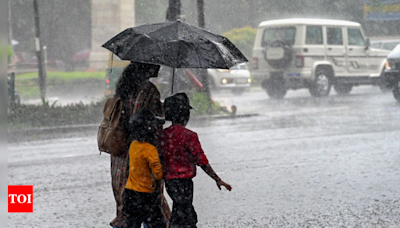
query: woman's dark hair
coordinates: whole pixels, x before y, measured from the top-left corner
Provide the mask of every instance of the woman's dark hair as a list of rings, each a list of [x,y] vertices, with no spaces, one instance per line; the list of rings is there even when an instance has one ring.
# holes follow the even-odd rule
[[[146,74],[147,71],[152,67],[154,67],[154,65],[150,64],[131,62],[124,70],[122,73],[120,78],[117,83],[116,88],[115,95],[121,97],[122,100],[128,99],[129,95],[133,93],[137,88],[140,83],[147,79]]]

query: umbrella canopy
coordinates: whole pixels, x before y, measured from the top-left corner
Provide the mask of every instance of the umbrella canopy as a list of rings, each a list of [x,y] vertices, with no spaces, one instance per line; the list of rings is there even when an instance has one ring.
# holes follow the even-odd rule
[[[131,28],[125,30],[108,41],[102,46],[115,54],[121,59],[136,62],[148,63],[169,66],[175,68],[216,68],[227,69],[239,63],[248,61],[241,52],[225,37],[210,32],[204,29],[190,25],[186,23],[178,21],[170,21],[165,23],[147,24]]]

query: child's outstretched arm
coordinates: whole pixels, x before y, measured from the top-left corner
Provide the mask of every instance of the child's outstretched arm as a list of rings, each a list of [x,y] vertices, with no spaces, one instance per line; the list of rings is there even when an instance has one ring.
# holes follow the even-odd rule
[[[210,164],[207,164],[200,167],[209,175],[209,176],[215,180],[218,187],[221,191],[221,186],[224,186],[227,190],[231,191],[232,187],[228,184],[221,180],[216,173],[215,173]]]

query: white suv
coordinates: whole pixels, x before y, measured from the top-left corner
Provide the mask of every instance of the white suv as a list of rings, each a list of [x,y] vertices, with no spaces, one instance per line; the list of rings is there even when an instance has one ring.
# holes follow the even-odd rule
[[[260,82],[271,98],[280,99],[284,97],[288,89],[308,88],[312,96],[318,97],[329,95],[332,84],[338,94],[346,94],[350,92],[353,86],[369,84],[375,85],[380,83],[381,74],[384,68],[385,60],[390,51],[370,48],[370,39],[366,39],[360,24],[355,22],[337,20],[315,19],[284,19],[261,22],[258,28],[253,49],[252,72],[253,79]]]

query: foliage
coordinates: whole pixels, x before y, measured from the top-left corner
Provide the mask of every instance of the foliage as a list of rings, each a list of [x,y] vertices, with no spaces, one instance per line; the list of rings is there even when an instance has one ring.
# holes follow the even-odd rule
[[[106,100],[106,96],[102,100],[88,104],[79,103],[71,104],[65,106],[57,105],[56,102],[51,103],[45,100],[42,100],[42,105],[34,105],[24,104],[16,105],[9,114],[7,119],[8,121],[8,130],[22,129],[26,129],[42,127],[52,127],[73,125],[92,124],[100,123],[103,117],[103,108]],[[188,94],[190,95],[190,104],[198,110],[192,112],[192,116],[198,116],[212,114],[219,114],[224,113],[217,103],[211,101],[205,93],[196,92]]]
[[[197,111],[193,111],[191,114],[195,116],[209,114],[217,114],[222,113],[220,106],[209,98],[206,93],[202,92],[196,92],[188,94],[191,101],[190,102],[191,106],[197,109]]]
[[[42,105],[49,108],[54,108],[57,102],[57,100],[55,101],[50,105],[50,102],[45,100],[45,98],[42,98]]]
[[[48,101],[43,101],[43,105],[33,105],[23,104],[15,106],[8,116],[8,128],[13,129],[45,127],[50,127],[72,125],[89,124],[100,123],[102,119],[102,113],[105,101],[104,100],[103,100],[89,104],[77,103],[64,106],[57,106],[54,102],[51,106]]]
[[[233,29],[223,34],[223,36],[227,37],[245,56],[247,59],[251,59],[252,50],[256,33],[256,29],[246,26],[247,27]]]

